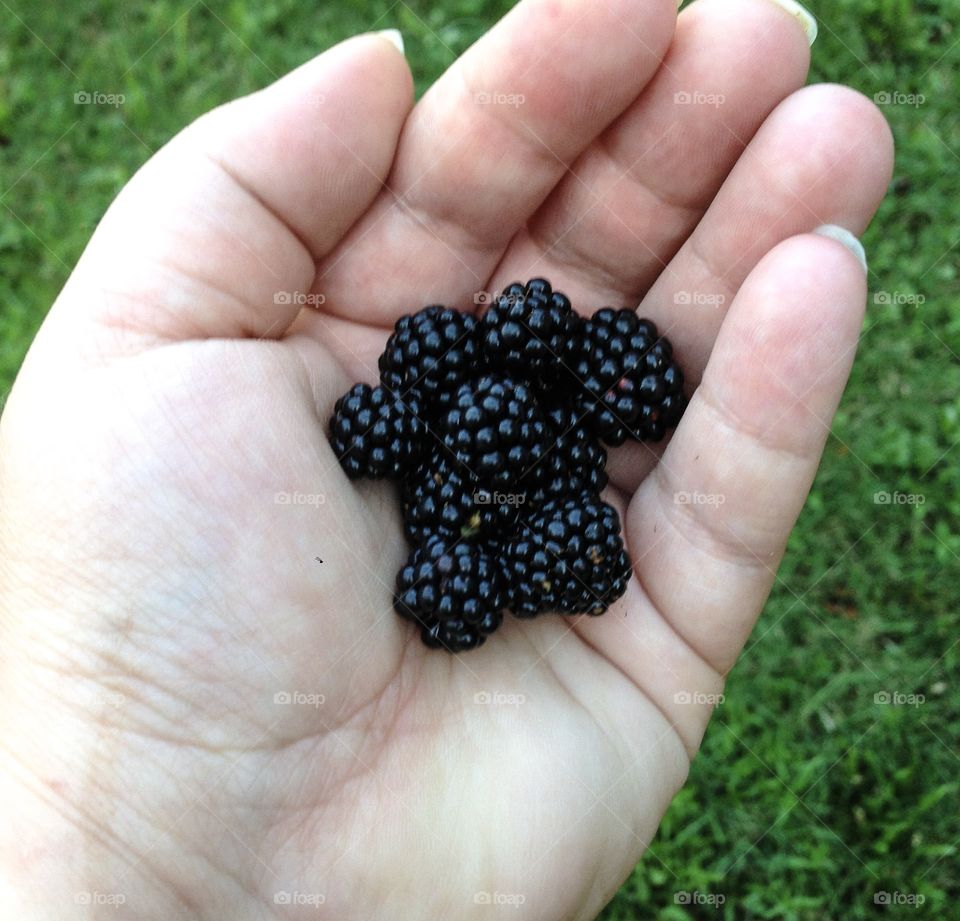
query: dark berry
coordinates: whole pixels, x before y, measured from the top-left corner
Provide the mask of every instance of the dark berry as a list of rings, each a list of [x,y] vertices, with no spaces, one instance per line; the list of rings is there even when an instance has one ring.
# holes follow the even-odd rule
[[[485,486],[518,498],[536,489],[542,475],[538,463],[545,454],[551,441],[546,420],[532,388],[521,380],[495,375],[485,375],[462,385],[452,406],[438,425],[438,433],[453,459]]]
[[[522,532],[506,549],[507,564],[510,569],[511,609],[517,617],[531,617],[551,611],[567,614],[601,614],[626,591],[632,566],[621,539],[619,514],[596,494],[585,492],[579,495],[551,501],[537,513],[526,520]]]
[[[608,453],[588,426],[585,417],[575,409],[558,402],[545,408],[551,439],[550,447],[541,463],[541,485],[531,497],[533,505],[541,505],[547,501],[588,490],[597,493],[607,485],[608,479],[605,467]]]
[[[476,374],[480,352],[475,335],[476,320],[468,314],[440,306],[432,306],[398,320],[379,360],[380,377],[382,385],[400,396],[408,396],[412,391],[421,395],[429,412],[435,406],[444,407],[450,403],[458,388],[470,374]]]
[[[394,606],[399,615],[420,624],[423,642],[430,647],[441,647],[457,652],[477,647],[500,626],[505,603],[504,586],[500,563],[478,545],[468,541],[435,537],[424,547],[416,548],[398,574]]]
[[[434,536],[444,536],[455,539],[468,538],[483,542],[512,535],[518,514],[518,504],[510,497],[482,486],[472,474],[449,457],[443,448],[433,454],[404,479],[402,491],[402,509],[405,533],[410,543],[424,545]]]
[[[330,425],[330,444],[342,467],[351,479],[362,477],[378,478],[387,477],[396,478],[414,466],[429,437],[421,417],[422,409],[415,395],[402,400],[380,386],[373,388],[366,384],[357,384],[336,402]]]
[[[565,354],[571,333],[578,321],[566,296],[553,290],[545,279],[533,279],[525,286],[519,283],[512,284],[501,294],[484,316],[480,325],[481,345],[489,367],[547,385],[554,384],[559,380],[566,358]]]
[[[678,365],[672,359],[672,349],[668,339],[659,336],[654,323],[641,318],[631,309],[602,308],[582,324],[569,365],[574,379],[575,405],[585,415],[594,433],[610,446],[618,446],[628,439],[643,441],[659,441],[678,422],[686,406],[683,390],[683,376]]]

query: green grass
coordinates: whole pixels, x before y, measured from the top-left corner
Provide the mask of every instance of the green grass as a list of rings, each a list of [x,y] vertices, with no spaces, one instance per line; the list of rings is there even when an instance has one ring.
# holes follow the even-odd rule
[[[956,860],[960,831],[960,717],[958,624],[960,381],[960,234],[955,217],[960,198],[960,117],[956,109],[960,68],[960,4],[955,0],[814,0],[812,8],[822,23],[811,79],[843,81],[867,93],[923,94],[923,104],[886,106],[898,143],[898,163],[890,194],[866,239],[873,292],[891,292],[890,303],[871,303],[857,365],[811,498],[758,629],[735,671],[684,792],[676,799],[648,855],[605,913],[603,918],[860,920],[875,916],[874,892],[920,893],[924,907],[889,907],[887,917],[955,917],[960,893]],[[331,43],[359,30],[399,26],[405,35],[419,91],[511,4],[469,0],[304,4],[289,0],[211,3],[165,0],[139,5],[83,0],[67,5],[6,0],[0,7],[4,38],[0,55],[0,394],[7,389],[38,325],[109,201],[143,160],[188,121],[220,101],[263,85]],[[73,104],[77,90],[123,93],[127,102],[115,110]],[[918,706],[874,703],[876,692],[924,695]],[[723,906],[676,903],[679,892],[723,895]],[[922,504],[876,504],[877,491],[922,496]]]

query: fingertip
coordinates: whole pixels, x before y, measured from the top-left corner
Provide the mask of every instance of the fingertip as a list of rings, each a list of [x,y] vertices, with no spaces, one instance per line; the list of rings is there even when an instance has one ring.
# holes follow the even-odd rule
[[[823,83],[806,86],[793,94],[775,111],[773,118],[793,121],[794,137],[807,134],[818,146],[825,176],[835,163],[843,160],[856,162],[858,183],[870,197],[870,209],[859,208],[858,213],[872,215],[885,194],[893,173],[895,148],[894,137],[885,116],[873,100],[856,90],[839,84]],[[867,223],[852,223],[843,226],[853,227],[855,233],[862,233]]]

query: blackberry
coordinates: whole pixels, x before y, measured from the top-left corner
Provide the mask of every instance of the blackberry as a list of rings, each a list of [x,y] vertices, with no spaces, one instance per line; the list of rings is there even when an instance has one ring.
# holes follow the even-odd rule
[[[421,453],[427,436],[426,428],[421,418],[422,408],[414,394],[407,400],[399,399],[381,386],[373,388],[366,384],[357,384],[337,400],[330,423],[330,444],[347,476],[354,479],[364,476],[372,478],[397,477],[413,466]]]
[[[511,609],[516,617],[531,617],[550,611],[566,614],[601,614],[626,591],[631,571],[631,564],[620,535],[620,525],[618,513],[595,493],[585,491],[577,495],[551,501],[527,521],[525,530],[510,543],[506,551],[511,581]]]
[[[551,436],[551,447],[542,461],[541,485],[531,497],[533,505],[541,505],[550,500],[587,490],[597,493],[607,485],[608,477],[605,469],[607,453],[576,409],[558,403],[545,409]]]
[[[504,497],[483,487],[470,472],[448,457],[445,450],[439,449],[404,479],[401,497],[405,536],[413,545],[425,545],[432,536],[438,535],[456,539],[465,538],[488,541],[513,531],[517,515],[517,504],[505,502]]]
[[[631,309],[603,308],[582,324],[571,367],[576,382],[574,399],[579,410],[587,415],[590,426],[596,435],[609,445],[618,446],[628,439],[643,441],[658,441],[678,422],[686,406],[683,390],[683,374],[672,358],[672,347],[667,339],[659,336],[656,327],[651,321],[642,319]]]
[[[542,474],[537,464],[546,453],[551,442],[546,420],[531,387],[523,381],[496,375],[486,375],[460,386],[453,405],[438,426],[438,433],[452,456],[485,486],[517,497],[537,488]]]
[[[401,396],[407,396],[413,391],[421,395],[429,412],[434,406],[448,406],[458,388],[476,368],[480,353],[475,333],[476,321],[471,315],[440,306],[430,306],[398,320],[379,360],[380,379],[383,386]]]
[[[498,298],[484,316],[480,324],[481,345],[489,367],[548,385],[557,383],[562,370],[568,341],[578,318],[572,311],[569,299],[561,293],[554,291],[545,279],[533,279],[525,286],[520,283],[511,284]]]
[[[405,566],[398,573],[394,607],[401,616],[420,624],[422,641],[431,648],[443,647],[454,653],[475,648],[500,626],[505,603],[504,586],[500,566],[486,551],[475,543],[434,536],[426,546],[415,549]]]

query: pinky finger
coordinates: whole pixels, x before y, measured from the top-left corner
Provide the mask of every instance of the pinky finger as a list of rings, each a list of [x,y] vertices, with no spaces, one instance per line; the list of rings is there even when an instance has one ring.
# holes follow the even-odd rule
[[[760,262],[742,286],[723,325],[700,387],[656,471],[642,483],[627,512],[627,531],[640,580],[650,598],[679,635],[718,671],[726,672],[737,657],[769,593],[788,538],[815,476],[832,418],[846,384],[859,337],[866,298],[866,277],[862,263],[850,248],[824,236],[807,234],[783,241]]]

